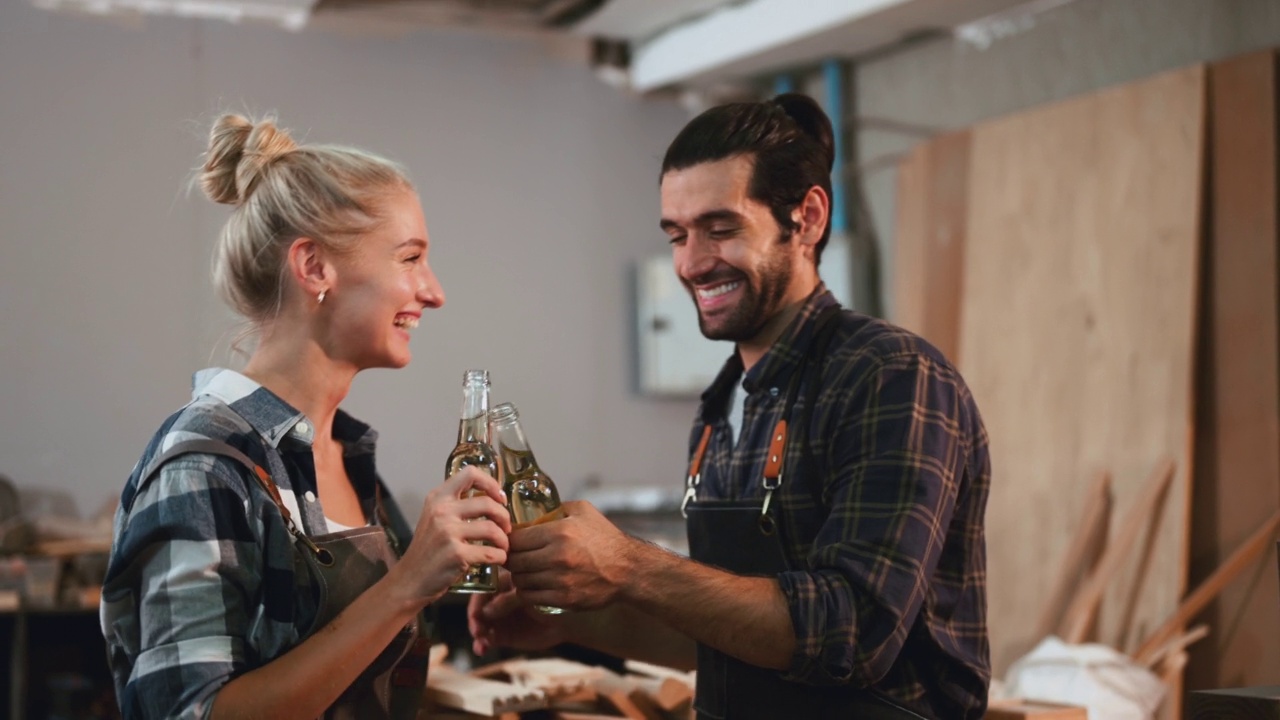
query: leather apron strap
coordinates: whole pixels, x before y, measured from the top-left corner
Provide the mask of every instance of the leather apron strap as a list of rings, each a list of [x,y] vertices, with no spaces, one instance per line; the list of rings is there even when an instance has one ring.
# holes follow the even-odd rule
[[[375,500],[375,511],[381,524],[310,537],[298,528],[269,473],[241,451],[227,443],[210,439],[194,439],[176,443],[152,461],[141,478],[143,483],[160,470],[165,463],[181,455],[196,453],[228,457],[245,466],[276,505],[308,569],[312,584],[319,595],[316,616],[303,637],[307,637],[326,625],[365,591],[385,575],[398,559],[399,539],[388,530],[379,487]],[[425,688],[432,624],[421,611],[357,678],[324,714],[325,720],[414,720]]]
[[[802,431],[789,434],[789,423],[802,376],[811,388],[820,380],[821,361],[834,329],[839,307],[819,315],[813,344],[803,363],[792,376],[783,410],[772,434],[762,484],[765,499],[725,501],[696,500],[702,464],[712,429],[707,425],[691,462],[684,504],[691,558],[739,575],[772,577],[789,569],[775,517],[770,512],[772,497],[782,483],[787,448],[806,448],[807,423],[801,423]],[[785,680],[778,671],[752,666],[699,642],[697,681],[694,707],[700,719],[762,720],[787,717],[802,718],[837,717],[864,720],[917,720],[921,717],[892,703],[875,691],[850,686],[828,687],[809,686]],[[813,392],[804,411],[812,415]]]

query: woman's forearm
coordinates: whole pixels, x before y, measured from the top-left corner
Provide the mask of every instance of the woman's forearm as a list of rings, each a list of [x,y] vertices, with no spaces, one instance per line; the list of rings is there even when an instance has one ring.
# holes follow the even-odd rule
[[[310,720],[321,715],[414,617],[421,607],[397,589],[389,574],[374,585],[330,622],[294,648],[263,666],[236,677],[219,691],[214,701],[211,717],[217,720],[248,718],[297,718]]]

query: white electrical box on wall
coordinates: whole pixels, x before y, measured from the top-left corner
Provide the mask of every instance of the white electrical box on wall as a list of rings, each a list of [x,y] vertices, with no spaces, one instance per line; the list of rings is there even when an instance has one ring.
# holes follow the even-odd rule
[[[733,342],[708,340],[701,334],[695,305],[689,293],[674,272],[670,253],[652,257],[640,262],[637,279],[639,390],[642,394],[681,397],[697,397],[714,379],[724,362],[734,351]]]
[[[638,389],[641,394],[674,397],[698,397],[715,378],[724,363],[734,351],[733,342],[708,340],[700,333],[695,302],[674,272],[671,256],[667,253],[640,261],[636,275],[638,376]],[[847,239],[833,236],[823,252],[821,274],[827,287],[844,306],[848,307],[851,296],[851,256]]]

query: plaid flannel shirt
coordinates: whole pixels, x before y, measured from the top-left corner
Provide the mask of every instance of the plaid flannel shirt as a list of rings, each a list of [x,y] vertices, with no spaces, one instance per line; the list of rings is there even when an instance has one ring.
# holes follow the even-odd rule
[[[983,519],[991,475],[987,438],[976,406],[960,374],[936,349],[917,336],[882,321],[847,310],[842,311],[822,365],[815,410],[806,407],[807,386],[801,382],[789,424],[793,433],[785,461],[783,483],[773,500],[789,570],[779,575],[798,641],[787,679],[806,684],[870,686],[933,718],[979,719],[985,711],[990,672],[986,614],[986,569]],[[761,481],[772,430],[784,408],[788,385],[812,342],[817,313],[837,301],[820,286],[785,333],[741,381],[747,394],[737,446],[725,417],[727,401],[744,368],[735,352],[705,394],[690,439],[691,456],[706,423],[714,428],[702,466],[702,499],[764,499]],[[808,426],[808,464],[793,434]]]
[[[230,370],[212,369],[196,373],[193,401],[166,420],[149,443],[126,484],[115,519],[114,537],[100,613],[118,700],[125,718],[207,718],[218,690],[236,676],[273,660],[301,641],[317,611],[317,596],[276,505],[242,465],[221,455],[189,454],[172,459],[146,483],[140,475],[164,450],[183,440],[205,438],[228,442],[270,473],[286,507],[305,534],[318,535],[328,531],[317,493],[311,446],[314,430],[301,413],[249,378]],[[343,444],[345,466],[368,519],[374,517],[375,489],[382,485],[374,467],[375,431],[339,410],[332,433]],[[384,487],[381,500],[396,537],[407,543],[410,530]]]

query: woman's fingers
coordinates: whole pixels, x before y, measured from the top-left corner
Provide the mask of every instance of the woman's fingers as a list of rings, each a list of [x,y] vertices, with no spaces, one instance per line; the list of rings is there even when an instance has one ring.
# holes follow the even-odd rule
[[[506,552],[501,548],[485,545],[467,543],[459,549],[459,557],[467,566],[487,564],[502,564],[506,559]]]
[[[497,481],[474,467],[465,467],[430,494],[425,504],[433,512],[429,514],[437,517],[455,515],[466,520],[485,518],[496,524],[504,534],[511,531],[510,515],[506,508],[506,500]]]
[[[472,492],[477,491],[492,498],[497,503],[505,505],[506,499],[502,491],[501,485],[494,478],[475,467],[469,466],[463,468],[447,480],[442,487],[449,494],[455,497],[463,497]]]
[[[487,518],[502,528],[506,533],[510,528],[510,518],[508,510],[505,506],[495,502],[487,496],[477,496],[456,501],[457,512],[460,517],[466,520],[481,518]]]
[[[453,531],[453,535],[468,542],[483,541],[488,542],[503,551],[505,560],[505,554],[509,544],[508,535],[497,525],[490,522],[461,522]]]

